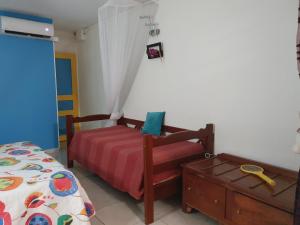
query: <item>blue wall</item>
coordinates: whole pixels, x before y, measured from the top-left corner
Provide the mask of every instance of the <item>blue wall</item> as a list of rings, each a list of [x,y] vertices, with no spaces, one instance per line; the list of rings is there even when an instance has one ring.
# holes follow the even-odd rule
[[[58,147],[58,139],[57,109],[56,100],[55,69],[54,60],[53,43],[49,41],[2,35],[0,35],[0,144],[26,140],[31,141],[39,145],[45,149],[54,148]]]
[[[49,18],[47,18],[35,16],[30,15],[26,14],[22,14],[15,12],[6,11],[0,10],[0,16],[14,17],[16,18],[30,20],[38,22],[41,22],[51,24],[53,23],[53,20]]]

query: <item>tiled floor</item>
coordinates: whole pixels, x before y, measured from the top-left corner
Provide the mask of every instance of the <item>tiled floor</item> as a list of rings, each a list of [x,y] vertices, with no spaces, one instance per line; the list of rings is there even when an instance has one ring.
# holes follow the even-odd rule
[[[70,170],[75,174],[86,191],[94,205],[96,210],[96,215],[92,220],[92,225],[143,225],[143,203],[135,200],[125,193],[120,192],[110,186],[99,178],[83,168],[79,164],[75,164],[74,168]],[[155,223],[152,225],[216,225],[216,222],[199,213],[185,214],[181,210],[179,197],[167,200],[155,202]],[[66,152],[62,150],[57,154],[53,154],[56,159],[66,165]]]

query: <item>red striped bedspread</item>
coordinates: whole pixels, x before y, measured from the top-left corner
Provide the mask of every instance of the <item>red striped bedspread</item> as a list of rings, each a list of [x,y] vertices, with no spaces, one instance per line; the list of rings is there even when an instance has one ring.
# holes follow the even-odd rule
[[[112,126],[114,127],[101,128],[79,132],[75,133],[70,146],[70,159],[78,161],[82,165],[99,176],[111,185],[121,191],[126,192],[136,199],[140,199],[143,194],[143,168],[144,164],[143,157],[143,135],[136,129],[130,128],[123,126]],[[201,153],[203,150],[203,146],[197,143],[185,142],[178,142],[178,143],[157,147],[153,149],[153,155],[154,165],[158,165],[166,162],[184,157]],[[162,175],[157,175],[153,180],[161,179]]]

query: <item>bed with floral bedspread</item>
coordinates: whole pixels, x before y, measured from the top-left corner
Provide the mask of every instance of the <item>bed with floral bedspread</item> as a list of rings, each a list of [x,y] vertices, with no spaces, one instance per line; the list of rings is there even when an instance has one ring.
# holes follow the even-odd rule
[[[86,193],[74,175],[63,167],[60,163],[42,151],[42,149],[28,142],[19,142],[19,143],[0,145],[0,225],[81,225],[90,225],[90,218],[96,213]]]

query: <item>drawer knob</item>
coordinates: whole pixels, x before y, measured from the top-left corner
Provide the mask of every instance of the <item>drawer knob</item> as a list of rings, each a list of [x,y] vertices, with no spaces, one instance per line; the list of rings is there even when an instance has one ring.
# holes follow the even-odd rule
[[[239,209],[235,212],[239,215],[241,214],[241,210]]]
[[[217,204],[219,203],[219,200],[215,199],[217,200],[214,200],[214,203]]]
[[[190,190],[193,188],[189,187],[187,189],[188,191],[192,191]]]

